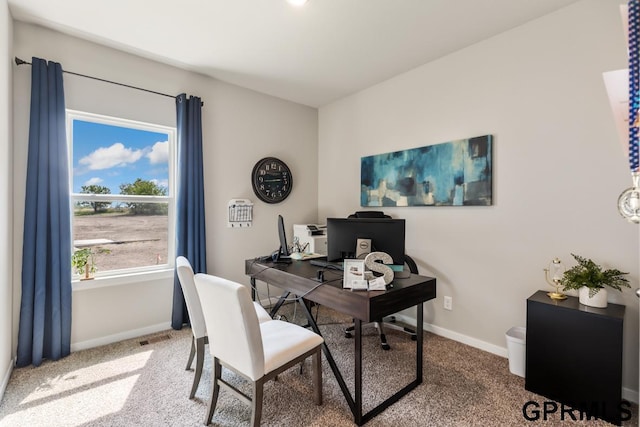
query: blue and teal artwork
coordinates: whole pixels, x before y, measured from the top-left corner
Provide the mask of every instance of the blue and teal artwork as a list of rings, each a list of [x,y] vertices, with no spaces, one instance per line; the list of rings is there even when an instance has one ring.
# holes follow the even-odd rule
[[[492,134],[471,138],[361,158],[361,207],[406,206],[492,206]]]

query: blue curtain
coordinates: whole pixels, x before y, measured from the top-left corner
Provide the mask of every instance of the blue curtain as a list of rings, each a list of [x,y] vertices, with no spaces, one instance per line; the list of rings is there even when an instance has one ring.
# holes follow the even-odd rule
[[[176,205],[176,256],[184,256],[189,260],[195,272],[200,273],[206,273],[206,240],[202,143],[201,99],[193,96],[188,98],[184,93],[176,97],[177,117],[177,159],[178,163]],[[189,317],[179,281],[176,274],[174,280],[173,306],[172,317],[172,328],[181,329],[184,324],[189,322]]]
[[[61,64],[33,57],[32,64],[31,102],[22,262],[22,290],[16,366],[40,365],[44,359],[56,360],[68,355],[70,351],[71,319],[71,242],[68,162],[65,125],[65,105]]]

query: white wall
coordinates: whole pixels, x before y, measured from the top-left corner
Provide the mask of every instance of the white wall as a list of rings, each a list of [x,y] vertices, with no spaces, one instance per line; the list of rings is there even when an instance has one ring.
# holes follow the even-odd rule
[[[567,265],[574,265],[570,252],[581,254],[607,266],[629,271],[632,288],[638,287],[639,226],[624,222],[615,209],[618,195],[631,184],[630,173],[616,132],[602,78],[602,72],[627,67],[618,0],[584,0],[557,12],[447,56],[324,107],[319,112],[319,217],[344,216],[359,209],[360,157],[488,134],[494,135],[494,205],[490,207],[434,207],[384,208],[386,213],[407,219],[407,251],[418,262],[421,272],[438,278],[437,298],[425,305],[425,321],[433,330],[506,356],[504,333],[513,325],[526,325],[526,299],[538,289],[552,290],[544,281],[543,270],[554,256],[561,257]],[[631,289],[621,293],[611,293],[610,301],[627,305],[624,329],[624,383],[627,397],[638,399],[638,301]],[[443,311],[443,296],[453,296],[453,311]]]
[[[33,56],[60,62],[63,69],[175,95],[184,92],[201,97],[205,103],[203,111],[204,159],[207,223],[207,261],[209,272],[248,284],[248,279],[244,274],[244,259],[268,253],[277,247],[277,214],[282,213],[292,234],[292,224],[297,221],[308,222],[315,220],[317,209],[317,110],[224,83],[196,74],[158,63],[25,23],[14,22],[14,49],[15,56],[28,60]],[[171,308],[173,279],[163,279],[103,288],[80,290],[73,293],[72,347],[80,348],[145,332],[169,327]],[[64,79],[67,108],[170,126],[175,126],[175,100],[66,74]],[[13,269],[15,286],[14,309],[19,311],[21,258],[28,131],[30,80],[30,67],[23,66],[14,70],[15,188],[15,202],[13,208],[15,236]],[[283,204],[267,205],[257,200],[251,189],[250,174],[254,163],[266,156],[279,156],[290,166],[294,179],[293,193]],[[234,198],[249,198],[255,202],[253,227],[249,229],[226,229],[227,202]],[[17,333],[17,312],[14,316],[14,346]]]
[[[3,60],[0,66],[0,172],[1,176],[0,181],[0,210],[0,312],[0,397],[3,393],[11,371],[13,354],[12,345],[12,270],[12,240],[13,236],[12,213],[12,144],[12,114],[11,105],[12,69],[11,65],[12,51],[12,20],[10,16],[6,0],[0,0],[0,56]]]

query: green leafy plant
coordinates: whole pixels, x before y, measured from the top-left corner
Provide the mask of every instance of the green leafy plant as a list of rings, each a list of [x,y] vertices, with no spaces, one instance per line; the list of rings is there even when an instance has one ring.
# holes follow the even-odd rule
[[[83,248],[75,251],[72,256],[71,260],[72,266],[75,270],[76,273],[82,276],[86,279],[88,279],[90,274],[94,274],[97,270],[95,263],[94,255],[96,252],[91,248]],[[112,252],[108,249],[103,248],[99,248],[95,250],[99,253],[109,253]]]
[[[81,187],[80,193],[85,194],[111,194],[110,188],[104,186],[96,185],[87,185]],[[94,209],[94,213],[98,213],[101,211],[106,211],[111,204],[111,202],[79,202],[78,204],[81,206],[89,206]]]
[[[565,290],[577,290],[582,287],[589,287],[589,296],[592,297],[601,289],[607,286],[617,290],[622,291],[622,287],[630,287],[628,279],[622,276],[630,273],[623,272],[617,269],[609,269],[605,270],[590,259],[585,258],[575,254],[571,254],[578,263],[578,264],[565,272],[561,282]]]
[[[134,183],[120,184],[120,193],[124,195],[136,195],[167,196],[168,189],[152,181],[137,178]],[[129,209],[131,214],[136,215],[166,215],[168,211],[168,205],[165,203],[154,203],[128,202],[126,204]]]

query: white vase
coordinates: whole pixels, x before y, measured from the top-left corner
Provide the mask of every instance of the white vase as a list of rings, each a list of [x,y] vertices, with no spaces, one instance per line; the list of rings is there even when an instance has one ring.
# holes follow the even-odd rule
[[[590,289],[586,287],[581,287],[579,290],[579,302],[584,305],[592,307],[601,308],[607,308],[607,290],[601,287],[598,292],[591,298],[589,294]]]

